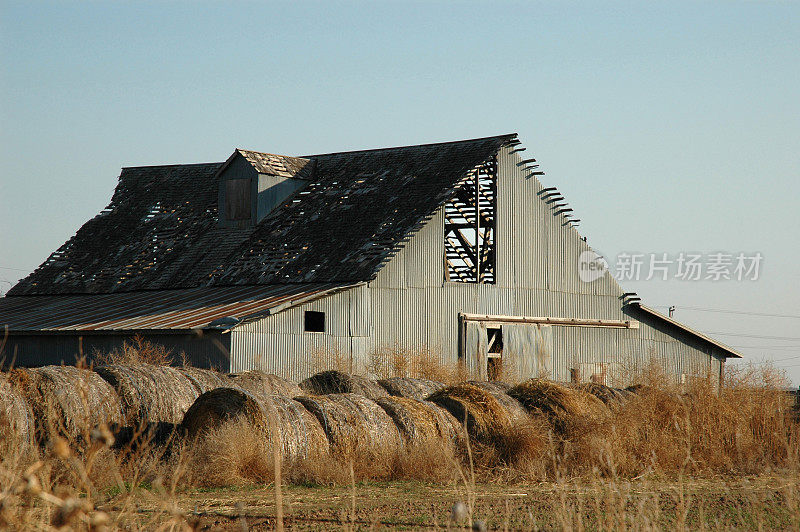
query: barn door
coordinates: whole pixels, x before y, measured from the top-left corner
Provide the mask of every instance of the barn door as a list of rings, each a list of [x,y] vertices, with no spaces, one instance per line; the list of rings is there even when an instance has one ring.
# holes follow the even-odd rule
[[[486,326],[480,322],[465,320],[462,324],[463,335],[462,348],[462,358],[469,373],[479,379],[487,379],[487,371],[488,336]]]
[[[507,364],[516,374],[521,379],[550,376],[552,375],[552,360],[553,342],[552,327],[548,325],[517,323],[504,323],[502,327],[503,341],[503,357]]]

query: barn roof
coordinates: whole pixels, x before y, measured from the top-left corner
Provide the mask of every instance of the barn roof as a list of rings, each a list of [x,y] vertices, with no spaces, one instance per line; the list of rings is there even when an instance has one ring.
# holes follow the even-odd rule
[[[223,228],[217,224],[218,176],[225,163],[124,168],[110,204],[32,273],[8,292],[9,296],[45,294],[93,294],[217,286],[308,283],[352,283],[370,280],[413,233],[446,201],[472,168],[488,160],[503,144],[513,141],[515,134],[462,141],[320,155],[298,158],[237,150],[258,172],[285,175],[301,173],[309,184],[274,210],[255,226],[245,229]]]
[[[286,309],[352,287],[338,284],[315,283],[300,284],[238,287],[207,287],[172,290],[148,291],[87,295],[55,295],[0,298],[0,331],[7,326],[9,332],[19,333],[32,332],[79,332],[140,331],[157,330],[164,332],[194,329],[214,329],[227,330],[241,323],[274,314]]]
[[[718,341],[686,325],[660,313],[653,309],[637,302],[631,304],[632,307],[667,324],[679,329],[697,338],[698,339],[718,348],[721,350],[726,358],[743,358],[742,354],[729,346]]]

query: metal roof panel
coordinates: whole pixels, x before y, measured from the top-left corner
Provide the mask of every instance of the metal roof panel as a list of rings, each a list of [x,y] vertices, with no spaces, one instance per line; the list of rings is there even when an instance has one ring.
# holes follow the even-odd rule
[[[0,299],[0,328],[7,327],[10,332],[37,331],[79,331],[184,330],[204,328],[214,321],[226,317],[235,317],[242,322],[284,310],[298,304],[349,288],[355,285],[338,283],[309,283],[256,286],[214,287],[86,295],[8,296]]]

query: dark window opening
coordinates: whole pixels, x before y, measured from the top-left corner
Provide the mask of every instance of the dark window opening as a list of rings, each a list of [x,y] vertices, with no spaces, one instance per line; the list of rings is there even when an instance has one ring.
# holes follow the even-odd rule
[[[497,175],[497,164],[495,158],[491,159],[475,168],[458,188],[453,197],[444,205],[445,273],[445,281],[477,283],[495,283],[496,256],[495,252]]]
[[[251,218],[251,179],[232,179],[225,182],[225,200],[226,218],[231,221],[243,220],[247,220]]]
[[[503,369],[502,352],[503,348],[502,335],[502,328],[487,328],[488,345],[487,360],[487,374],[488,380],[502,380],[503,376]]]
[[[488,346],[489,346],[488,351],[490,353],[502,353],[503,346],[502,335],[502,329],[498,328],[487,328]]]
[[[305,311],[304,316],[304,328],[305,332],[325,332],[325,313],[317,311]]]

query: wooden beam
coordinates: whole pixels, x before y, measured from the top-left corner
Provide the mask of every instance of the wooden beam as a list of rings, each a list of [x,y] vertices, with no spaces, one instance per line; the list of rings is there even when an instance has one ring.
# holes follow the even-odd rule
[[[519,323],[542,324],[562,326],[595,327],[639,329],[639,322],[634,320],[617,320],[595,319],[551,317],[512,316],[504,315],[488,315],[463,313],[459,315],[466,321],[476,321],[488,324]]]

